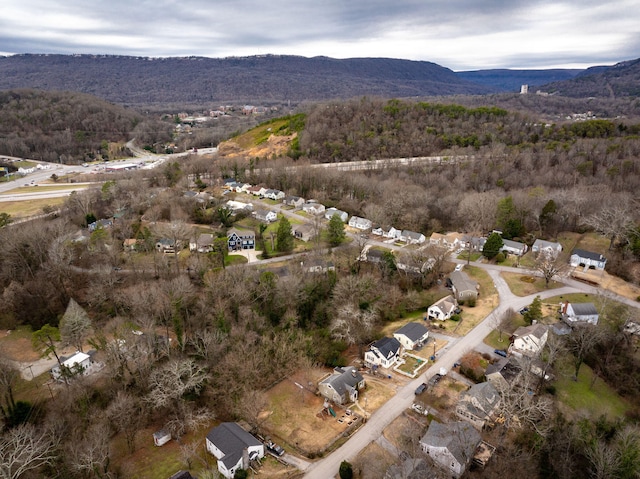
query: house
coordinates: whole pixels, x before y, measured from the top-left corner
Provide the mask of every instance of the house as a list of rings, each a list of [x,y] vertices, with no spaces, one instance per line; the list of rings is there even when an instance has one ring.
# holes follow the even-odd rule
[[[512,356],[502,358],[498,361],[487,366],[485,373],[486,380],[495,386],[495,388],[500,391],[508,389],[513,384],[517,382],[522,370],[522,368],[516,357]]]
[[[329,271],[335,271],[335,267],[333,263],[322,258],[312,258],[300,263],[302,268],[305,272],[314,273],[325,273]]]
[[[181,248],[181,242],[178,240],[173,240],[169,238],[161,238],[156,241],[155,247],[157,251],[161,253],[169,254],[173,254]]]
[[[113,223],[114,222],[110,219],[101,219],[96,221],[89,224],[88,223],[88,227],[89,231],[93,232],[97,229],[107,229],[112,227]]]
[[[442,234],[434,232],[431,236],[429,241],[431,245],[439,246],[447,248],[449,250],[454,250],[464,246],[463,235],[459,233],[455,232],[451,232],[446,234]]]
[[[364,357],[366,363],[372,366],[379,366],[385,368],[389,368],[393,366],[400,357],[401,349],[401,343],[395,338],[383,337],[370,345],[369,350],[366,351]]]
[[[154,432],[153,435],[154,444],[159,447],[165,444],[171,440],[171,434],[164,430],[159,430],[161,431]]]
[[[250,249],[255,249],[255,235],[253,231],[247,230],[242,230],[237,228],[233,228],[228,231],[227,235],[227,239],[228,247],[229,251],[245,250]]]
[[[311,240],[315,237],[316,232],[316,228],[312,225],[304,223],[305,224],[297,224],[293,226],[292,231],[295,238],[307,242]]]
[[[503,245],[500,251],[521,256],[525,254],[528,248],[526,244],[506,239],[503,239]]]
[[[388,251],[375,248],[367,247],[360,259],[367,262],[371,263],[376,264],[382,263],[384,255]]]
[[[246,192],[254,196],[258,196],[260,197],[264,196],[264,195],[267,190],[268,189],[262,186],[253,186],[249,188],[248,188]]]
[[[83,352],[75,351],[77,352],[68,358],[60,355],[60,364],[56,364],[50,371],[52,378],[57,381],[77,375],[89,375],[92,371],[92,367],[94,364],[91,355]]]
[[[296,196],[286,196],[283,200],[283,204],[296,208],[300,208],[304,205],[305,201],[303,198]]]
[[[531,251],[537,256],[541,252],[550,255],[555,258],[562,250],[562,246],[560,243],[547,241],[539,239],[536,239],[531,247]]]
[[[361,374],[352,366],[336,367],[333,373],[319,383],[318,388],[321,395],[327,399],[337,404],[345,404],[356,401],[358,397],[358,391],[365,387],[365,381]]]
[[[570,259],[570,265],[573,267],[584,267],[585,270],[589,269],[604,270],[605,268],[607,259],[601,254],[579,249],[574,249],[571,254]]]
[[[400,343],[404,348],[406,350],[413,350],[419,348],[427,341],[429,333],[427,329],[422,323],[410,322],[398,329],[393,335]]]
[[[348,226],[364,231],[368,230],[372,228],[372,223],[370,220],[360,217],[354,215],[349,219]]]
[[[479,286],[477,282],[469,278],[465,272],[461,271],[453,271],[449,277],[451,283],[451,287],[454,294],[455,299],[459,301],[473,300],[477,299]]]
[[[225,478],[232,479],[238,469],[248,469],[251,462],[259,460],[265,456],[264,446],[260,441],[243,429],[237,423],[225,422],[210,430],[206,437],[206,450],[216,457],[219,471]]]
[[[470,251],[475,252],[481,252],[483,249],[487,239],[486,237],[480,237],[465,235],[462,239],[461,246]]]
[[[480,430],[484,427],[485,423],[490,419],[500,402],[500,395],[495,387],[489,382],[483,382],[472,386],[466,391],[461,394],[456,407],[456,413],[461,419],[469,421],[473,426]]]
[[[452,294],[442,298],[433,304],[428,308],[427,312],[429,319],[445,321],[444,320],[450,319],[453,314],[454,314],[458,307],[457,302]]]
[[[314,215],[322,215],[325,211],[325,206],[319,203],[314,200],[308,200],[302,207],[303,211],[309,214]]]
[[[283,191],[274,189],[267,189],[264,193],[264,197],[269,199],[276,200],[280,200],[284,198],[285,197],[285,193]]]
[[[598,323],[599,317],[598,311],[593,303],[569,303],[567,300],[562,307],[561,314],[563,320],[569,325],[580,324],[592,324],[594,325]]]
[[[332,217],[337,215],[340,219],[341,221],[346,223],[348,219],[348,213],[345,212],[332,207],[325,210],[325,219],[330,220]]]
[[[509,352],[518,355],[522,355],[530,357],[535,357],[539,355],[546,343],[548,336],[548,326],[538,323],[524,327],[520,327],[515,331],[511,337],[511,344],[509,348]]]
[[[477,430],[467,421],[459,421],[445,424],[432,420],[426,433],[420,441],[421,448],[437,465],[451,473],[456,478],[460,477],[466,470],[473,458],[475,450],[481,441],[481,437]]]
[[[233,200],[228,200],[225,205],[229,209],[234,213],[245,212],[249,212],[253,210],[253,205],[249,203],[245,203]]]
[[[273,222],[277,220],[277,214],[275,211],[271,210],[257,210],[252,213],[252,215],[258,220],[264,222],[269,223]]]
[[[425,242],[426,238],[424,234],[415,232],[408,230],[402,230],[399,239],[404,242],[408,244],[421,244]]]
[[[190,251],[196,251],[200,253],[207,253],[213,251],[214,238],[213,234],[203,233],[196,238],[198,239],[192,238],[189,244]]]
[[[386,238],[395,239],[400,239],[402,235],[402,231],[395,228],[396,227],[390,226],[392,227],[384,228],[382,230],[382,236]]]

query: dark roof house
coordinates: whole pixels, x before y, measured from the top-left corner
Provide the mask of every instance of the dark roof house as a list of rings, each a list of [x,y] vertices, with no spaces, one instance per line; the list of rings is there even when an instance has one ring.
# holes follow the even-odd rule
[[[264,457],[264,446],[259,440],[243,429],[237,423],[225,422],[210,430],[206,437],[206,446],[208,451],[215,456],[218,461],[218,470],[226,477],[230,479],[234,477],[235,472],[240,468],[247,469],[252,461],[258,460]]]
[[[394,332],[394,336],[402,345],[405,349],[410,350],[416,349],[426,342],[429,334],[428,329],[423,324],[415,322],[410,322]]]
[[[430,424],[427,432],[419,442],[423,450],[437,465],[450,472],[455,477],[459,477],[463,474],[473,458],[477,447],[481,441],[481,437],[477,430],[468,422],[461,421],[445,424],[433,420]]]
[[[333,373],[319,383],[318,388],[322,396],[338,404],[344,404],[355,401],[358,397],[358,391],[364,387],[365,383],[364,379],[360,373],[352,366],[336,367]]]

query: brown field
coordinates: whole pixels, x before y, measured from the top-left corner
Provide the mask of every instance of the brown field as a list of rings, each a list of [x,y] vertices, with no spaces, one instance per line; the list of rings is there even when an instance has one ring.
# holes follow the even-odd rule
[[[0,332],[0,347],[2,356],[13,361],[26,362],[35,361],[40,359],[40,355],[33,349],[31,338],[31,332],[29,328],[24,327],[19,329],[10,331],[4,330]]]
[[[333,407],[338,417],[322,414],[324,398],[314,393],[316,383],[331,371],[324,369],[314,369],[293,376],[282,381],[267,391],[268,408],[262,415],[265,419],[261,427],[267,431],[278,441],[308,456],[318,454],[344,433],[349,427],[347,421],[355,416],[346,416],[343,423],[337,422],[345,413],[345,408],[337,406]],[[358,406],[350,406],[358,416],[363,416],[365,412],[369,415],[387,401],[395,392],[395,380],[380,379],[365,375],[366,389],[360,392]],[[298,387],[296,383],[304,385],[304,390]]]
[[[48,206],[51,207],[55,207],[61,205],[66,201],[67,197],[62,197],[58,198],[53,198],[33,200],[15,201],[9,201],[0,203],[0,212],[4,212],[9,214],[14,218],[23,218],[36,215],[43,213],[43,208]]]
[[[514,273],[502,272],[501,275],[507,283],[511,291],[514,295],[522,297],[541,292],[550,289],[554,289],[563,286],[560,282],[550,281],[548,288],[545,288],[545,282],[543,278],[533,277],[518,273]]]
[[[360,452],[353,462],[355,477],[359,477],[369,479],[382,479],[386,471],[396,460],[394,456],[389,452],[376,443],[372,442]]]

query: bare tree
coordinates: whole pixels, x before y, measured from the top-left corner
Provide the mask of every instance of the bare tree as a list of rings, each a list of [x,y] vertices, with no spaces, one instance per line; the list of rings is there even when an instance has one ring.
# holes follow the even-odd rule
[[[110,447],[109,443],[110,437],[109,426],[103,422],[98,422],[89,428],[82,437],[68,443],[68,453],[65,458],[70,464],[72,469],[78,473],[80,477],[87,478],[110,479],[116,477],[110,470],[111,460]]]
[[[621,238],[626,239],[630,231],[634,228],[633,213],[637,209],[634,205],[633,199],[625,197],[616,200],[603,207],[600,211],[589,216],[584,219],[584,223],[610,239],[609,250],[614,246],[616,239]]]
[[[124,435],[130,453],[133,453],[135,449],[135,439],[136,435],[143,423],[145,417],[143,405],[139,399],[132,395],[124,391],[118,391],[117,395],[109,405],[106,411],[106,415],[111,426],[118,432]]]
[[[20,374],[16,367],[7,360],[3,358],[0,358],[0,412],[5,421],[9,420],[16,406],[16,403],[14,397],[14,387],[19,379]]]
[[[523,371],[523,374],[520,376],[521,380],[510,385],[505,382],[497,385],[501,397],[498,409],[506,430],[525,428],[531,428],[540,434],[544,435],[546,430],[546,421],[551,415],[553,409],[552,402],[548,397],[530,394],[531,388],[532,375],[530,371]]]
[[[539,252],[534,265],[535,270],[541,273],[545,281],[545,287],[548,288],[549,284],[553,277],[567,271],[568,265],[564,258],[545,251]]]
[[[86,311],[72,298],[69,303],[59,325],[62,342],[68,345],[73,345],[79,351],[83,352],[83,343],[89,335],[92,327],[92,323]]]
[[[0,478],[5,479],[17,479],[29,472],[51,464],[56,460],[55,450],[57,443],[54,436],[48,430],[40,430],[29,424],[24,424],[6,431],[0,438]]]
[[[574,355],[574,367],[575,369],[574,380],[577,381],[579,370],[587,355],[592,352],[597,345],[603,340],[603,332],[598,326],[590,324],[578,324],[573,327],[573,331],[569,335],[565,336],[566,340],[566,349]]]
[[[174,406],[183,395],[187,393],[199,393],[209,376],[203,367],[199,366],[196,362],[190,359],[179,359],[170,361],[152,372],[149,379],[150,391],[147,397],[147,401],[155,408]]]

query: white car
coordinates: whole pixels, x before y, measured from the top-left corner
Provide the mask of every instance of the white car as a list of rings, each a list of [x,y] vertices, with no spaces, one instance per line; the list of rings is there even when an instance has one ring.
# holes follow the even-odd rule
[[[464,264],[457,264],[455,267],[455,271],[462,271],[462,270],[464,266]]]
[[[427,415],[428,413],[428,409],[419,404],[415,403],[413,403],[411,407],[413,410],[422,415]]]

